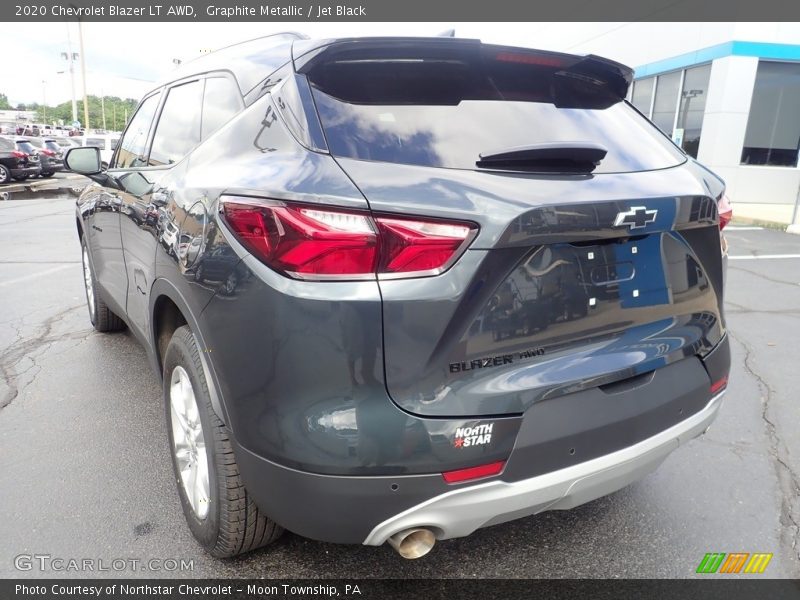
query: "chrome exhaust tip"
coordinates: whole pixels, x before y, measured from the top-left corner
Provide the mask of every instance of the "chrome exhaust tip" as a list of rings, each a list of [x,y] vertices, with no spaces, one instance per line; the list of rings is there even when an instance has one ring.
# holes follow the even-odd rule
[[[431,530],[423,528],[412,528],[397,533],[388,538],[388,542],[404,559],[414,559],[423,557],[430,552],[436,542],[436,538],[434,534]]]

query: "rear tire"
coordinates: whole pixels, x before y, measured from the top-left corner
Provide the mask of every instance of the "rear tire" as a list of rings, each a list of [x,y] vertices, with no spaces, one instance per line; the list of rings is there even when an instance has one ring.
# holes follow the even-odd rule
[[[4,184],[9,182],[11,178],[11,173],[9,169],[4,165],[0,164],[0,184]]]
[[[48,172],[46,173],[42,173],[41,172],[40,177],[44,178],[48,178],[53,176],[54,174],[54,172]]]
[[[280,526],[260,512],[242,483],[228,431],[213,410],[197,344],[189,327],[184,325],[175,331],[165,352],[163,386],[168,436],[176,482],[185,517],[190,530],[199,543],[212,555],[219,558],[232,557],[264,546],[278,539],[284,530]]]
[[[95,329],[100,332],[105,332],[118,331],[125,328],[125,324],[123,320],[111,311],[100,296],[88,251],[86,242],[84,238],[81,239],[82,253],[82,262],[87,303],[91,322]]]

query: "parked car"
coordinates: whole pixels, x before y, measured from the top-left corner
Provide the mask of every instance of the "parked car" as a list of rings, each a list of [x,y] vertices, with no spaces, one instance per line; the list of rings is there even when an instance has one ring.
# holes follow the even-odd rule
[[[56,136],[52,138],[64,151],[69,148],[81,146],[80,142],[75,139],[77,138],[70,137]]]
[[[553,509],[569,509],[622,488],[654,470],[676,447],[703,433],[717,415],[727,383],[731,360],[723,310],[723,228],[732,215],[722,180],[682,151],[625,100],[633,70],[613,61],[447,38],[369,38],[314,41],[287,34],[241,43],[184,64],[142,98],[107,169],[97,148],[71,148],[64,159],[70,168],[94,179],[76,203],[89,317],[99,332],[128,327],[143,344],[163,386],[167,428],[180,501],[192,534],[213,556],[232,556],[272,542],[284,528],[319,541],[393,546],[405,558],[421,557],[439,540],[465,536],[482,527]]]
[[[18,149],[16,144],[12,139],[0,137],[0,184],[4,184],[8,183],[12,180],[23,181],[29,177],[34,177],[40,174],[40,168],[38,160],[23,151]]]
[[[100,149],[101,160],[104,168],[107,168],[119,141],[119,135],[101,135],[88,135],[75,138],[82,146],[87,146],[96,147]]]
[[[27,138],[31,145],[36,148],[39,155],[41,166],[41,171],[40,175],[43,177],[51,177],[55,172],[64,171],[63,158],[63,148],[54,137],[43,137],[41,138]]]

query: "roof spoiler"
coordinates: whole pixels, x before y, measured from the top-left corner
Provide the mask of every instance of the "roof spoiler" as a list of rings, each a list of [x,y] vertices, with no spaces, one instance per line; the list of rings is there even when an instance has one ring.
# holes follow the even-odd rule
[[[362,62],[407,58],[423,59],[429,54],[431,58],[478,58],[481,54],[505,62],[534,65],[551,69],[552,86],[552,101],[558,108],[606,108],[624,99],[633,80],[633,70],[623,64],[593,55],[584,56],[514,47],[484,44],[480,40],[444,37],[413,38],[396,37],[392,38],[349,38],[337,40],[306,40],[293,43],[293,56],[296,72],[306,75],[315,68],[329,63],[346,62]]]

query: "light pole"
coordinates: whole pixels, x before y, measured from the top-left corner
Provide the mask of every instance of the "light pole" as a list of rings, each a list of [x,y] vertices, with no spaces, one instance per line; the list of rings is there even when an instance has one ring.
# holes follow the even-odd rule
[[[78,53],[73,53],[71,46],[71,38],[68,23],[67,28],[68,53],[61,52],[61,57],[68,61],[68,68],[70,75],[71,91],[72,113],[72,118],[73,122],[77,121],[77,106],[75,92],[74,69],[74,62],[78,57]]]
[[[84,128],[88,131],[90,126],[89,122],[88,101],[86,89],[86,79],[85,56],[82,29],[82,23],[80,19],[78,19],[80,53],[82,82],[83,92],[84,114]]]
[[[47,81],[46,80],[42,80],[43,92],[43,120],[46,125],[47,123],[47,116],[46,111],[47,107],[46,90]]]

